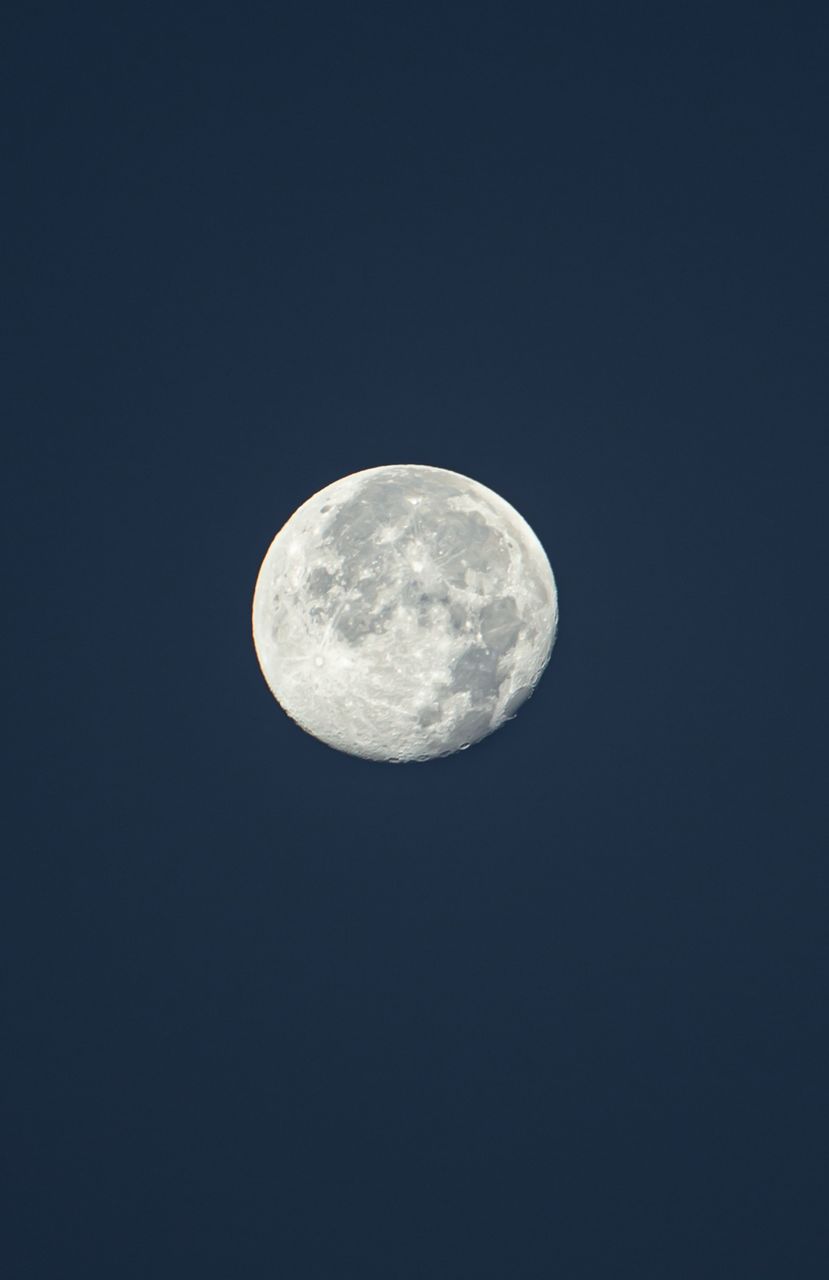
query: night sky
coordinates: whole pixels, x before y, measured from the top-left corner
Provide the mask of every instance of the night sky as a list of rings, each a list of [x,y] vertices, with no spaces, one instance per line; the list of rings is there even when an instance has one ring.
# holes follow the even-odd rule
[[[3,471],[7,606],[4,916],[4,1273],[11,1280],[618,1280],[809,1280],[827,1275],[827,893],[825,736],[816,715],[825,691],[826,314],[829,207],[825,6],[760,4],[398,5],[17,5],[5,32],[7,376]],[[252,588],[269,540],[302,501],[346,472],[402,461],[460,470],[505,496],[539,533],[558,579],[561,619],[555,653],[534,697],[502,731],[451,759],[394,767],[338,754],[297,729],[266,690],[249,637]]]

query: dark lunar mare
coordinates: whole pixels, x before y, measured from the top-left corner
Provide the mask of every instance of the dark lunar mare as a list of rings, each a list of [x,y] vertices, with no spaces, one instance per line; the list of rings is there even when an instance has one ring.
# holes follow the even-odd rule
[[[504,535],[478,511],[463,511],[449,505],[449,499],[465,496],[464,488],[447,475],[391,471],[366,478],[354,495],[335,510],[323,527],[323,539],[336,553],[339,562],[333,571],[317,567],[310,573],[306,591],[317,601],[312,612],[321,624],[332,625],[343,641],[359,646],[369,634],[383,633],[396,609],[411,609],[422,627],[440,626],[460,636],[467,622],[472,622],[470,646],[453,661],[445,694],[468,693],[472,709],[459,723],[450,746],[456,746],[486,732],[503,678],[498,673],[500,659],[513,648],[523,627],[514,597],[491,595],[506,584],[511,552]],[[450,596],[450,587],[466,588],[469,569],[488,577],[487,601],[467,606]],[[380,605],[377,598],[397,559],[410,576],[401,584],[397,603]],[[427,586],[411,565],[419,548],[446,582],[442,589]],[[420,713],[420,722],[424,727],[442,718],[440,698]]]

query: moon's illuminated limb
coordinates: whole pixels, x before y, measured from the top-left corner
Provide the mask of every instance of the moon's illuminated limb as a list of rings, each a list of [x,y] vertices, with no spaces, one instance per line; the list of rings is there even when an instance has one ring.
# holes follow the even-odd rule
[[[277,534],[262,563],[253,598],[253,637],[261,669],[274,696],[300,727],[337,749],[368,758],[391,761],[422,760],[456,751],[476,742],[510,718],[534,688],[550,657],[557,624],[557,594],[552,571],[542,546],[522,516],[494,492],[458,473],[417,465],[397,465],[356,472],[328,486],[304,503]]]

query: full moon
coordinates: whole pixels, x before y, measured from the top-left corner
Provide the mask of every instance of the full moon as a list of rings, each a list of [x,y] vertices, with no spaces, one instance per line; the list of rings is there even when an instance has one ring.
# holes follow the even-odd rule
[[[421,761],[467,748],[509,720],[533,691],[550,657],[558,618],[556,583],[543,547],[525,520],[498,494],[462,474],[423,465],[391,465],[357,472],[327,486],[300,506],[272,541],[258,574],[253,601],[253,636],[257,657],[268,686],[287,714],[308,733],[341,751],[378,761]]]

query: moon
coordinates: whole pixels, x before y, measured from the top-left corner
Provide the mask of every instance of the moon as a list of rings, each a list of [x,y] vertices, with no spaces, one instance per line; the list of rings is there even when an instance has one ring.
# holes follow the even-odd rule
[[[286,713],[307,732],[340,751],[381,762],[423,761],[467,748],[509,720],[533,691],[549,659],[556,634],[558,614],[556,585],[545,551],[525,519],[498,494],[466,476],[440,468],[411,464],[382,466],[351,474],[325,487],[300,506],[274,538],[260,567],[253,599],[253,642],[266,683]]]

